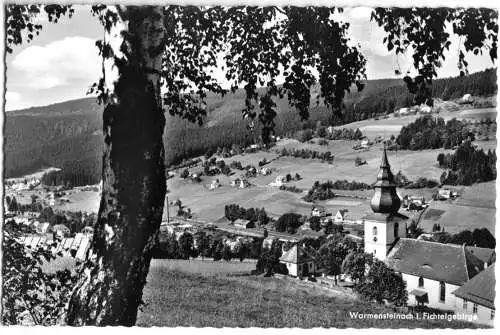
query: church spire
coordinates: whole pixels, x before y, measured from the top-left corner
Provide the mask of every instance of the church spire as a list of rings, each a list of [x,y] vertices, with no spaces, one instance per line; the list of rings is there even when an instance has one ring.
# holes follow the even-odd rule
[[[371,207],[374,212],[383,213],[397,213],[402,202],[396,192],[396,184],[394,180],[394,177],[390,169],[390,165],[388,161],[386,149],[384,144],[382,159],[379,172],[377,177],[377,181],[374,186],[376,190],[371,200]]]

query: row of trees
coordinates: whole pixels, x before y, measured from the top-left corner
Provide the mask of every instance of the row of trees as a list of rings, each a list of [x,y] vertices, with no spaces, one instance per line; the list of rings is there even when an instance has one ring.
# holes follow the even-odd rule
[[[470,185],[474,183],[496,180],[496,152],[491,150],[486,153],[483,149],[478,149],[472,145],[470,141],[466,141],[455,150],[454,154],[446,154],[440,153],[437,158],[440,167],[447,169],[442,175],[440,180],[442,184],[453,185]]]
[[[309,158],[314,159],[318,159],[330,163],[334,161],[334,155],[330,151],[320,152],[314,150],[308,149],[283,148],[283,149],[277,151],[278,154],[282,156],[290,156],[298,158],[309,159]]]
[[[174,233],[164,232],[160,233],[159,242],[154,252],[154,257],[158,258],[177,259],[188,259],[197,257],[208,258],[213,258],[214,261],[223,260],[229,261],[237,257],[241,261],[247,258],[258,259],[261,253],[262,239],[243,240],[237,243],[235,247],[231,248],[229,244],[225,242],[227,238],[222,234],[210,235],[203,231],[199,231],[194,234],[187,232],[183,232],[178,236]]]
[[[473,133],[465,122],[453,118],[445,123],[443,118],[436,118],[430,115],[426,115],[416,119],[415,121],[405,126],[403,126],[396,140],[401,149],[417,150],[430,149],[435,149],[443,147],[448,149],[461,144],[466,139],[473,141],[475,137]]]
[[[444,243],[456,244],[460,245],[475,246],[485,248],[495,249],[496,245],[496,239],[487,228],[475,228],[473,231],[469,230],[465,230],[455,234],[450,234],[444,231],[443,227],[437,226],[432,229],[439,233],[439,234],[434,235],[437,242]]]
[[[251,222],[257,223],[260,225],[264,225],[268,224],[270,219],[266,212],[264,208],[258,209],[260,208],[250,208],[246,209],[236,204],[225,205],[225,216],[228,220],[233,221],[237,219],[241,219],[248,220]]]
[[[317,128],[316,135],[321,138],[325,138],[331,140],[358,140],[364,137],[359,128],[354,129],[352,128],[345,128],[339,129],[335,128],[330,131],[326,127],[322,126]]]

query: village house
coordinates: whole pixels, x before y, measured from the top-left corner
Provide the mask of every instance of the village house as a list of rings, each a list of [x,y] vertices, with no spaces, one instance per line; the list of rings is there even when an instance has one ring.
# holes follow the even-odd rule
[[[320,206],[314,206],[311,211],[311,216],[323,217],[327,216],[327,214],[325,208]]]
[[[476,323],[494,326],[495,310],[494,302],[495,294],[495,266],[493,265],[480,273],[456,290],[452,292],[456,297],[456,303],[455,310],[457,313],[472,314],[476,317],[471,320]]]
[[[274,182],[271,183],[271,186],[281,186],[285,184],[287,182],[286,178],[287,177],[283,175],[279,175],[275,178]]]
[[[260,174],[265,175],[270,175],[272,173],[271,169],[267,167],[264,167],[260,169]]]
[[[338,224],[344,222],[346,219],[346,215],[348,211],[347,209],[339,209],[334,217],[334,222]]]
[[[452,311],[456,309],[457,301],[455,292],[463,292],[459,288],[465,286],[472,279],[483,271],[486,263],[494,261],[493,251],[467,248],[461,245],[445,244],[417,239],[407,238],[407,225],[408,217],[398,213],[401,203],[387,157],[387,153],[384,147],[380,169],[375,186],[375,192],[371,200],[371,206],[374,213],[364,216],[365,228],[365,252],[372,254],[401,276],[406,283],[406,288],[409,294],[409,305],[417,305],[426,306],[442,310]],[[491,286],[495,284],[491,282],[487,284]]]
[[[209,189],[211,190],[221,187],[221,186],[218,179],[214,179],[213,181],[212,179],[210,186],[209,184]]]
[[[447,200],[452,198],[452,191],[449,189],[440,189],[438,192],[438,199],[441,200]]]
[[[231,181],[231,186],[239,188],[246,188],[250,186],[250,185],[247,179],[239,177],[237,177]]]
[[[463,94],[465,95],[461,98],[461,102],[464,103],[472,103],[473,101],[472,95],[470,94]]]
[[[307,252],[304,247],[302,247],[296,244],[286,252],[280,257],[280,263],[284,264],[288,270],[288,274],[295,277],[308,277],[315,274],[316,266],[314,257]]]
[[[236,219],[233,223],[235,227],[246,229],[247,228],[253,228],[254,226],[253,222],[252,222],[248,220],[240,219]]]

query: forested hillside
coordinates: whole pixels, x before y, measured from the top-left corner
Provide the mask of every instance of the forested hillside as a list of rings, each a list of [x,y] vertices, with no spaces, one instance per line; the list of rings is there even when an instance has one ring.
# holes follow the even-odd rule
[[[17,177],[50,166],[60,167],[71,183],[84,184],[96,183],[100,180],[102,145],[102,107],[97,104],[94,98],[86,98],[45,106],[7,112],[5,122],[5,177]],[[243,119],[240,111],[244,105],[244,91],[240,90],[222,98],[210,94],[208,98],[208,113],[202,126],[168,115],[164,137],[166,146],[166,164],[176,164],[183,160],[223,146],[229,146],[234,143],[248,145],[257,139],[260,131],[257,120],[255,130],[250,132],[248,121]],[[317,89],[313,89],[309,121],[302,121],[294,110],[290,110],[286,98],[277,101],[276,136],[290,135],[297,130],[315,127],[317,122],[321,121],[323,125],[338,125],[390,113],[395,109],[412,105],[412,97],[401,79],[369,80],[361,93],[354,90],[346,96],[344,116],[342,120],[337,119],[321,105],[316,105]],[[496,69],[490,69],[470,76],[435,80],[433,86],[433,97],[447,100],[460,97],[467,92],[477,96],[490,96],[496,94]]]

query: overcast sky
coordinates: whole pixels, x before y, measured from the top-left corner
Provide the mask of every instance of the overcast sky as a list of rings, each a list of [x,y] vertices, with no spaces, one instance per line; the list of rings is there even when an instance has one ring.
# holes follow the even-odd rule
[[[11,110],[48,104],[85,97],[88,87],[100,77],[101,63],[94,42],[103,36],[103,29],[95,18],[90,15],[89,7],[77,5],[73,19],[64,19],[57,24],[43,22],[43,30],[32,43],[15,47],[13,54],[8,54],[6,59],[7,77],[6,110]],[[394,70],[399,66],[403,72],[410,69],[411,55],[396,56],[386,50],[382,43],[384,31],[369,19],[371,9],[362,7],[344,9],[343,19],[351,23],[350,30],[350,38],[361,45],[361,49],[367,59],[367,79],[395,78]],[[438,72],[439,78],[459,75],[457,67],[458,55],[458,38],[453,35],[451,48],[442,67]],[[494,66],[488,55],[476,56],[469,54],[467,59],[471,73]]]

